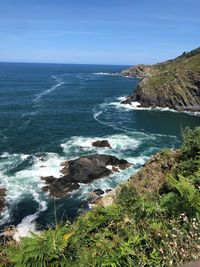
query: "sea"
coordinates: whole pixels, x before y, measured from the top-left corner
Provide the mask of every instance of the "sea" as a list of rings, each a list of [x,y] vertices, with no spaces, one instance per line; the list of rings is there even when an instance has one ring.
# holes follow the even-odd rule
[[[6,207],[0,217],[0,228],[2,233],[5,226],[12,225],[16,226],[19,234],[23,236],[29,233],[53,226],[58,222],[74,220],[80,214],[92,208],[87,201],[89,194],[95,189],[111,189],[128,179],[131,175],[141,168],[151,155],[167,147],[173,149],[179,147],[181,143],[181,133],[185,127],[193,128],[200,124],[200,115],[181,113],[167,109],[140,109],[136,105],[132,107],[120,104],[123,99],[134,91],[139,81],[137,78],[123,77],[117,74],[129,66],[101,65],[50,64],[15,63],[0,63],[0,186],[7,189]],[[133,163],[132,167],[126,170],[95,181],[87,185],[82,184],[80,189],[60,199],[54,199],[42,190],[44,182],[40,177],[49,176],[60,177],[61,163],[66,160],[74,159],[91,153],[110,154]],[[113,148],[96,148],[91,145],[93,141],[107,139]]]

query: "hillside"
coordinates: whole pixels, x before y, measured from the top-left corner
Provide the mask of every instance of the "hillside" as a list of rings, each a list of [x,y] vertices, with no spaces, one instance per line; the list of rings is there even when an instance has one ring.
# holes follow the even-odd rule
[[[110,267],[124,267],[129,266],[158,267],[179,266],[183,263],[200,258],[199,240],[200,236],[200,223],[199,219],[200,205],[199,181],[200,173],[200,127],[194,130],[186,129],[183,138],[184,142],[179,150],[165,150],[152,157],[139,172],[129,178],[128,182],[109,194],[112,199],[105,207],[100,205],[79,217],[74,223],[64,222],[53,229],[46,230],[42,234],[24,238],[18,243],[10,239],[1,248],[0,255],[1,259],[0,266],[31,267],[39,266],[58,267],[66,266],[73,267],[84,267],[88,266],[97,267],[105,266]]]
[[[172,108],[178,110],[183,110],[200,111],[200,47],[188,53],[184,53],[180,56],[175,59],[153,65],[138,65],[131,68],[127,70],[122,71],[121,75],[130,76],[135,76],[141,78],[141,80],[137,87],[135,92],[122,103],[131,104],[132,101],[136,101],[140,103],[142,107],[167,107]]]

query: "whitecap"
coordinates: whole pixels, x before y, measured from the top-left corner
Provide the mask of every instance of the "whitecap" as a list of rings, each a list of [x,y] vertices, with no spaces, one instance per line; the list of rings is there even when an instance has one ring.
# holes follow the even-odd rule
[[[61,148],[62,147],[64,152],[69,158],[73,158],[85,153],[107,153],[111,154],[116,155],[122,154],[125,150],[129,150],[131,149],[133,151],[138,148],[142,141],[140,138],[135,138],[126,134],[113,134],[115,135],[110,135],[102,137],[90,137],[76,136],[72,137],[65,142],[61,144]],[[92,146],[92,142],[99,140],[101,141],[107,139],[111,146],[111,148],[107,147],[100,147],[102,148]]]

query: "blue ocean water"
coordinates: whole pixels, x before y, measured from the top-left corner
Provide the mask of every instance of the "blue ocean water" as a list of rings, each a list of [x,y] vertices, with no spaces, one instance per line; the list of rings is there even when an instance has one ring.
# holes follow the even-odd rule
[[[89,193],[96,188],[109,189],[126,180],[131,174],[139,169],[151,155],[165,147],[177,147],[180,143],[182,129],[187,126],[192,128],[200,124],[200,117],[183,113],[174,112],[164,109],[152,110],[148,109],[140,110],[136,108],[131,109],[119,104],[123,97],[131,93],[138,83],[138,79],[123,77],[114,74],[127,67],[124,66],[82,65],[50,64],[0,63],[0,134],[1,138],[0,149],[0,185],[7,189],[7,207],[1,217],[1,228],[7,224],[13,224],[18,226],[19,231],[25,232],[31,229],[46,227],[55,223],[55,208],[57,220],[72,219],[79,213],[89,208],[86,200]],[[60,165],[64,160],[71,159],[91,153],[108,153],[128,160],[135,164],[132,168],[115,175],[101,179],[89,185],[84,185],[76,192],[64,198],[54,200],[42,192],[43,183],[40,177],[52,175],[59,178]],[[112,149],[96,149],[91,146],[91,142],[100,138],[107,138],[112,145]]]

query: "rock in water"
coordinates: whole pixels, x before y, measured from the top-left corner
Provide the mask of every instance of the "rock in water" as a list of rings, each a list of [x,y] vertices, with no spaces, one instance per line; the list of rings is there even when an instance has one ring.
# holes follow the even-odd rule
[[[97,189],[93,190],[93,192],[94,193],[99,196],[104,194],[105,192],[101,189]]]
[[[121,100],[121,104],[130,105],[132,105],[132,103],[134,100],[133,96],[128,96],[127,98],[122,101]]]
[[[6,193],[6,189],[2,187],[0,189],[0,214],[2,212],[5,206],[5,201]]]
[[[107,140],[99,140],[92,142],[92,146],[97,147],[106,147],[111,148],[111,146]]]
[[[60,172],[64,175],[60,178],[55,178],[51,176],[41,178],[48,184],[42,190],[50,192],[50,196],[59,197],[57,198],[64,196],[68,193],[79,188],[79,183],[84,183],[86,184],[103,177],[108,176],[113,173],[112,168],[113,166],[119,168],[119,170],[123,170],[131,166],[132,164],[125,160],[116,158],[115,156],[107,155],[92,154],[87,156],[78,158],[78,159],[67,161],[61,165],[65,167]]]

